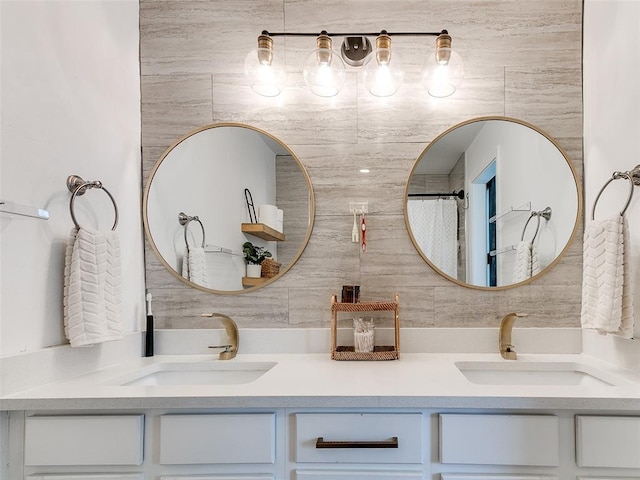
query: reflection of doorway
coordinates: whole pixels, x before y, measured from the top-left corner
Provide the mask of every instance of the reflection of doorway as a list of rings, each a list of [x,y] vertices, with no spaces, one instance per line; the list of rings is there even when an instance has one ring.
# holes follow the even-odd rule
[[[487,212],[486,216],[487,228],[487,286],[497,286],[497,254],[495,253],[497,249],[496,244],[496,222],[495,218],[496,214],[496,179],[495,174],[486,184],[486,200]],[[495,173],[495,162],[492,162],[493,170]]]
[[[497,286],[497,258],[489,253],[496,248],[497,235],[495,221],[489,221],[495,216],[497,200],[496,159],[495,157],[485,165],[487,165],[473,180],[470,185],[472,193],[469,208],[469,238],[468,236],[470,277],[468,277],[473,284],[483,286]]]

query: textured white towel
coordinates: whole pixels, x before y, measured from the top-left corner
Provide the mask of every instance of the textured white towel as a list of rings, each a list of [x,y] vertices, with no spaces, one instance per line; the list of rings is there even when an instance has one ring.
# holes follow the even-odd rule
[[[536,247],[529,241],[520,241],[516,247],[516,257],[514,267],[513,282],[516,283],[521,282],[530,278],[540,272],[540,267]]]
[[[64,278],[64,324],[65,334],[73,347],[84,346],[123,338],[123,327],[120,250],[119,239],[114,231],[96,232],[84,229],[72,228],[66,251]]]
[[[205,250],[201,247],[193,247],[189,248],[185,248],[183,255],[182,270],[182,276],[188,280],[204,287],[208,288],[208,277],[206,263]]]
[[[630,339],[633,334],[633,314],[632,277],[630,256],[629,233],[625,216],[616,215],[613,219],[592,222],[586,227],[584,236],[582,301],[581,322],[584,328],[596,329],[602,333],[615,333]]]

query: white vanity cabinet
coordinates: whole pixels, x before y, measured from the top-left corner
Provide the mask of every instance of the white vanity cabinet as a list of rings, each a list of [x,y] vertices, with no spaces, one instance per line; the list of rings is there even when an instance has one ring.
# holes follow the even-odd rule
[[[9,412],[9,472],[6,480],[430,480],[551,480],[640,479],[640,416],[633,413],[559,410],[453,409],[348,408],[288,409],[178,409],[166,410],[70,412]]]

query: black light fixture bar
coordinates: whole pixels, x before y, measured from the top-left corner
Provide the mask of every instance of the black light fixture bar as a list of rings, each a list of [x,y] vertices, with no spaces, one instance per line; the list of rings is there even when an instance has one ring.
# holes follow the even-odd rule
[[[391,36],[438,36],[442,34],[448,34],[448,30],[443,30],[439,32],[387,32],[385,29],[379,32],[367,33],[338,33],[328,32],[324,30],[319,33],[297,32],[270,32],[263,29],[262,34],[274,37],[277,36],[298,36],[302,37],[306,36],[317,37],[318,35],[339,36],[377,36],[381,34],[385,34]]]

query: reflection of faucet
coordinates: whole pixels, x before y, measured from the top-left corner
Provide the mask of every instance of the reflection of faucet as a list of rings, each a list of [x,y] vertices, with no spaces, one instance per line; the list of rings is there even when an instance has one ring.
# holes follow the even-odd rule
[[[235,357],[237,353],[239,345],[239,336],[237,324],[235,323],[233,319],[226,315],[219,313],[204,313],[200,316],[207,317],[218,317],[226,330],[227,337],[225,345],[209,346],[209,348],[221,348],[225,349],[219,354],[219,360],[229,360]]]
[[[517,359],[517,355],[514,347],[512,344],[512,332],[514,321],[518,318],[528,316],[524,313],[509,313],[501,321],[499,333],[499,349],[502,357],[506,359],[513,360]]]

